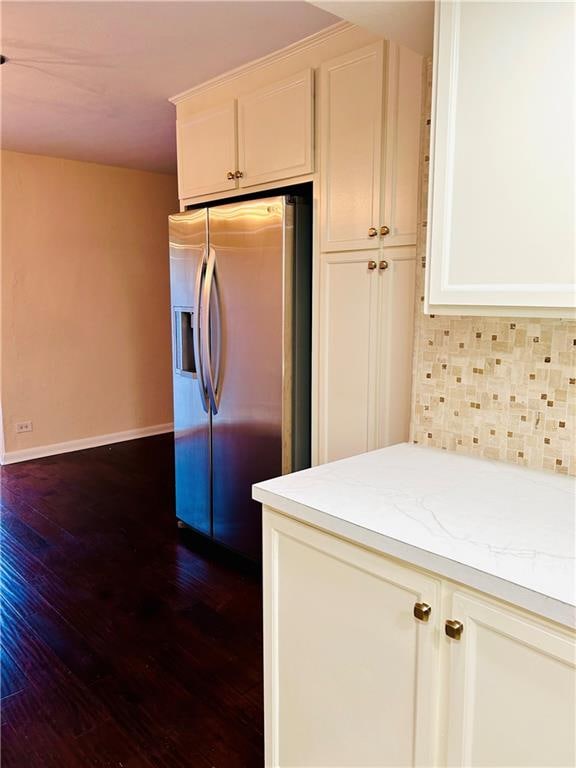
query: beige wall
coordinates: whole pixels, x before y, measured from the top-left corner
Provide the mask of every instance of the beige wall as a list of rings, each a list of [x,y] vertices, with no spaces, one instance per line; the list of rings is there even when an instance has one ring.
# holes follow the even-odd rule
[[[178,210],[176,177],[41,156],[2,151],[2,384],[1,391],[6,452],[168,423],[172,421],[167,214]],[[16,435],[15,423],[32,419],[34,432]]]
[[[444,449],[464,452],[576,476],[576,322],[546,319],[426,316],[423,312],[425,257],[425,227],[421,227],[418,249],[420,268],[417,273],[413,398],[411,437],[416,442]],[[420,220],[425,221],[428,178],[428,163],[424,159],[429,141],[429,129],[425,130],[421,168]],[[426,115],[429,115],[431,85],[429,68],[427,88],[428,101]]]

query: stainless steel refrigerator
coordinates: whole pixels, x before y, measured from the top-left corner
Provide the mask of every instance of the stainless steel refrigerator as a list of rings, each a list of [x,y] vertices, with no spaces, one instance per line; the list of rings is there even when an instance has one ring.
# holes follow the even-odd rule
[[[251,497],[252,483],[310,466],[311,207],[304,197],[285,195],[192,210],[170,216],[170,264],[173,346],[173,373],[176,497],[176,517],[185,524],[254,560],[261,558],[261,508]]]

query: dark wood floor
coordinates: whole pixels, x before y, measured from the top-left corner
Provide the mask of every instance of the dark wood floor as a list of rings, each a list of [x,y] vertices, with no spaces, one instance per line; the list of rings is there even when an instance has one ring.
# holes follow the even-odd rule
[[[1,468],[3,640],[2,688],[2,767],[51,768],[118,766],[123,768],[259,766],[263,764],[261,641],[261,591],[258,577],[200,547],[175,528],[173,492],[172,436],[166,435],[8,466]]]

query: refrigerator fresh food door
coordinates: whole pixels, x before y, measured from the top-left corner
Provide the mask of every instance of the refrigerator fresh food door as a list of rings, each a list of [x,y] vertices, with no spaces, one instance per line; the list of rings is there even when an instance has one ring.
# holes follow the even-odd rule
[[[211,480],[210,407],[201,354],[201,299],[208,257],[207,238],[207,210],[203,209],[169,216],[170,268],[173,352],[173,383],[176,493],[176,514],[179,519],[207,535],[211,535]]]
[[[210,255],[208,269],[207,297],[209,301],[208,322],[211,335],[211,370],[207,377],[209,390],[213,385],[214,391],[208,396],[216,403],[212,417],[213,485],[213,535],[218,541],[254,559],[259,559],[261,544],[261,506],[251,499],[251,487],[253,483],[279,475],[283,470],[283,454],[290,456],[289,431],[291,412],[291,295],[292,250],[290,218],[291,208],[282,196],[216,207],[209,210]]]

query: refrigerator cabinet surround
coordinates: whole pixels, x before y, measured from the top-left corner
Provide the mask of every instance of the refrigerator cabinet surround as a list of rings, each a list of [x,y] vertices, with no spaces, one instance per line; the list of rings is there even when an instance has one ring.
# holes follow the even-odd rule
[[[198,209],[170,216],[170,259],[173,347],[174,414],[177,517],[192,528],[257,561],[261,555],[261,510],[251,497],[251,484],[310,465],[311,269],[311,219],[309,205],[301,198],[281,196]]]

